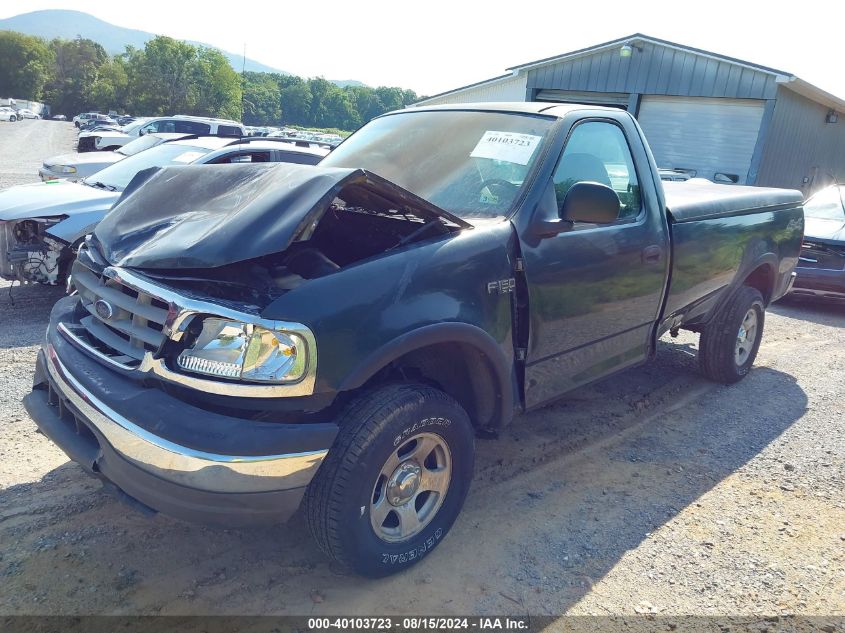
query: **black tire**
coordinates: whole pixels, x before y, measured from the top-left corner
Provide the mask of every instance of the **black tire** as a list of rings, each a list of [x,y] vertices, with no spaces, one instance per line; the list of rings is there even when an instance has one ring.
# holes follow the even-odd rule
[[[467,414],[455,400],[435,388],[417,384],[395,384],[385,386],[364,396],[351,404],[339,418],[340,431],[330,451],[307,490],[304,503],[310,531],[321,549],[337,563],[365,576],[380,577],[403,571],[430,553],[445,537],[462,508],[472,478],[474,457],[474,432]],[[399,542],[389,542],[378,535],[370,517],[381,471],[391,455],[424,435],[433,435],[449,448],[451,475],[443,499],[420,531]]]
[[[703,373],[712,380],[725,384],[736,383],[748,374],[755,360],[762,338],[765,316],[765,307],[763,297],[757,289],[743,285],[726,304],[712,322],[702,332],[699,345],[699,364]],[[756,328],[754,340],[741,358],[737,358],[738,335],[746,317],[752,310],[756,315]]]

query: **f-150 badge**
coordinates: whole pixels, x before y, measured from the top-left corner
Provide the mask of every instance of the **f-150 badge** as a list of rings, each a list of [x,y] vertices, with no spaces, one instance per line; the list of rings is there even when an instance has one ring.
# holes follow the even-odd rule
[[[488,294],[506,294],[514,291],[515,287],[515,279],[512,278],[489,282],[487,285]]]

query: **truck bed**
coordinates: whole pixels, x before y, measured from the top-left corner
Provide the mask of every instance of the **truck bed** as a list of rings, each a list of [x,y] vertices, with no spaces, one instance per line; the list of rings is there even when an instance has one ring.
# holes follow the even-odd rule
[[[795,190],[718,184],[702,179],[693,179],[683,182],[663,182],[667,211],[671,222],[680,223],[753,213],[758,213],[793,207],[802,204],[803,198],[802,192]]]
[[[672,271],[661,331],[678,326],[695,327],[705,322],[724,297],[728,287],[752,273],[750,266],[764,256],[772,267],[764,273],[772,278],[774,288],[767,300],[774,300],[783,294],[788,287],[789,275],[797,261],[803,230],[802,194],[798,191],[711,183],[700,178],[683,182],[663,182],[672,239]]]

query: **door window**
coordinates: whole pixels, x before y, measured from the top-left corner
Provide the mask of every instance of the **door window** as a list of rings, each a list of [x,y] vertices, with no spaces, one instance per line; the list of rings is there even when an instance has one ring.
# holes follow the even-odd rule
[[[618,194],[620,201],[619,221],[637,218],[642,208],[641,194],[630,150],[622,130],[613,123],[601,121],[591,121],[576,126],[572,132],[556,169],[554,177],[554,186],[559,210],[561,208],[567,192],[576,182],[591,181],[611,187]]]
[[[174,126],[174,132],[197,135],[209,135],[211,128],[209,124],[194,121],[178,120],[169,122]]]

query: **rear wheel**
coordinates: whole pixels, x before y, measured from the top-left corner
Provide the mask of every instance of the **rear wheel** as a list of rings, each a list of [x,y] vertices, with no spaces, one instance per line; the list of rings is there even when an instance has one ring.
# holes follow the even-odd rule
[[[310,530],[321,549],[337,562],[361,574],[373,577],[384,576],[404,570],[431,552],[447,534],[463,505],[472,475],[474,454],[474,433],[467,415],[457,402],[441,391],[424,385],[403,384],[385,386],[353,403],[340,418],[340,434],[306,493],[305,504]]]
[[[713,321],[701,334],[699,348],[699,363],[704,374],[712,380],[726,384],[732,384],[742,379],[750,370],[758,351],[763,331],[765,312],[763,297],[757,289],[743,285],[723,308]]]

